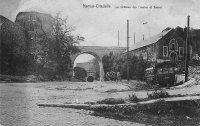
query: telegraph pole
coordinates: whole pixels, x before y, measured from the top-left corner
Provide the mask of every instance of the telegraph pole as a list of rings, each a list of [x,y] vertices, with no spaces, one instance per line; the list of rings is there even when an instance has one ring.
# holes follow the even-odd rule
[[[134,45],[135,43],[135,31],[134,33]]]
[[[129,81],[130,80],[129,75],[129,20],[127,20],[127,81]]]
[[[118,32],[118,48],[119,46],[119,30]]]
[[[144,22],[143,25],[148,24],[148,22]],[[144,33],[143,35],[143,41],[145,38]]]
[[[187,19],[187,34],[185,48],[186,52],[185,53],[185,82],[189,81],[188,80],[188,71],[189,57],[190,56],[189,53],[189,28],[190,20],[190,16],[188,16]]]

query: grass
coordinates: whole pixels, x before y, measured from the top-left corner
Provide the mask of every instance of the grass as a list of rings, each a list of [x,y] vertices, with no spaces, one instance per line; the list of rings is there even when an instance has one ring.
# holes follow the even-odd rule
[[[146,90],[150,89],[150,87],[146,82],[134,80],[132,80],[128,83],[127,81],[127,86],[132,90],[138,91],[139,90]]]
[[[174,96],[170,96],[169,93],[164,90],[157,90],[153,91],[151,94],[147,94],[148,96],[148,98],[141,99],[137,97],[135,93],[134,93],[130,95],[129,94],[129,99],[127,99],[131,102],[136,102],[145,101],[153,99],[165,98],[172,97],[176,97],[174,94]],[[183,97],[183,95],[180,95],[180,97]],[[178,98],[179,95],[177,95]]]
[[[168,92],[167,92],[164,90],[156,90],[154,91],[150,94],[148,94],[148,98],[150,99],[154,99],[163,98],[171,97]]]
[[[107,98],[102,100],[97,101],[98,104],[124,104],[125,102],[125,100],[123,99],[117,98],[119,99],[111,98]]]
[[[130,89],[131,90],[137,91],[146,90],[152,90],[159,89],[159,85],[155,85],[150,83],[147,83],[143,81],[133,80],[130,81],[130,82],[126,84]]]
[[[135,106],[99,106],[93,109],[94,112],[93,115],[100,116],[117,119],[122,120],[137,122],[150,125],[175,125],[173,126],[180,125],[186,125],[184,126],[191,125],[198,125],[200,122],[200,113],[199,115],[200,109],[200,100],[188,101],[179,101],[167,102],[163,100],[160,100],[156,102],[151,104],[139,104]]]
[[[94,105],[96,103],[94,102],[84,102],[84,104]]]
[[[133,102],[137,102],[141,101],[134,93],[131,95],[129,95],[129,101]]]

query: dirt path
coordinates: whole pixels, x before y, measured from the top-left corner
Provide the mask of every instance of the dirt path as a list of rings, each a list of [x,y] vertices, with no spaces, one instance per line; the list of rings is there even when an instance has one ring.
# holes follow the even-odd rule
[[[52,83],[50,82],[48,83],[0,83],[0,123],[4,126],[46,126],[44,125],[53,126],[86,126],[104,126],[113,125],[118,126],[143,125],[134,122],[126,121],[121,121],[108,118],[101,117],[95,116],[90,115],[89,111],[72,109],[60,108],[37,107],[37,103],[44,102],[62,102],[60,103],[69,102],[83,102],[89,100],[93,100],[100,97],[115,96],[109,93],[102,95],[105,90],[105,86],[108,89],[113,89],[113,85],[108,85],[110,84],[96,82],[94,83],[83,83],[61,82],[56,82]],[[116,84],[114,89],[127,88]]]
[[[82,103],[90,101],[95,101],[107,98],[128,98],[128,94],[136,93],[138,97],[143,98],[147,97],[147,91],[136,91],[138,92],[130,91],[126,91],[130,89],[119,82],[95,82],[91,83],[83,82],[46,82],[44,83],[0,83],[0,124],[7,126],[42,126],[46,125],[53,126],[55,125],[62,126],[68,125],[73,126],[86,125],[84,126],[93,125],[98,126],[110,125],[114,125],[116,126],[121,125],[125,126],[134,125],[143,125],[134,122],[126,121],[121,121],[102,117],[92,116],[88,111],[62,108],[58,108],[38,107],[36,103]],[[199,94],[200,85],[194,85],[194,86],[182,89],[172,90],[166,90],[171,94]]]

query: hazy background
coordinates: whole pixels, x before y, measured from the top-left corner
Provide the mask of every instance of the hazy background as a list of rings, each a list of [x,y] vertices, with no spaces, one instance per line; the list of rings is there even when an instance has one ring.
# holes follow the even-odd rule
[[[185,27],[186,23],[187,15],[191,15],[191,26],[195,28],[200,28],[199,22],[200,22],[200,0],[0,0],[0,14],[14,21],[16,16],[18,12],[23,11],[37,11],[54,15],[58,12],[61,12],[62,16],[69,18],[69,23],[76,26],[76,34],[79,34],[85,37],[85,42],[79,44],[81,45],[96,46],[118,46],[118,38],[117,40],[118,30],[120,33],[120,46],[126,46],[126,30],[127,32],[126,23],[127,19],[129,19],[130,25],[130,45],[134,44],[133,43],[133,37],[134,31],[136,34],[136,42],[142,40],[142,35],[144,34],[146,39],[147,37],[157,34],[167,27],[172,27],[174,28],[178,26]],[[115,6],[126,5],[137,6],[141,5],[152,6],[150,5],[162,6],[162,9],[116,9]],[[83,8],[83,4],[110,4],[113,8],[97,9],[89,9]],[[148,22],[147,24],[143,25],[144,22]]]
[[[200,16],[200,0],[0,0],[0,14],[14,21],[17,13],[21,11],[37,11],[42,12],[49,13],[53,15],[58,12],[61,12],[63,17],[69,16],[69,21],[72,25],[76,26],[76,33],[81,35],[85,37],[85,42],[81,43],[81,45],[86,45],[109,46],[117,46],[117,33],[119,29],[120,35],[120,46],[126,46],[126,20],[129,19],[130,21],[130,39],[130,43],[133,44],[133,33],[136,32],[136,42],[142,40],[142,34],[144,34],[146,38],[160,32],[167,27],[174,27],[179,26],[186,27],[186,19],[187,15],[191,15],[191,26],[195,28],[199,28]],[[162,6],[162,9],[116,9],[115,6],[118,5],[136,5],[134,6],[142,5],[146,5],[148,6],[153,5]],[[84,2],[84,4],[110,4],[113,8],[99,9],[86,9],[82,7]],[[147,22],[149,23],[143,26],[143,22]]]

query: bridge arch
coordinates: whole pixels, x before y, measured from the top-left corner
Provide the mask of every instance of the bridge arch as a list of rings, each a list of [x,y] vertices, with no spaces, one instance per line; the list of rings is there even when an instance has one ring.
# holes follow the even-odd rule
[[[100,81],[104,81],[104,71],[103,66],[102,57],[98,56],[99,55],[95,53],[90,51],[85,51],[83,52],[77,53],[72,59],[72,63],[74,66],[74,63],[77,57],[83,54],[89,54],[93,56],[97,59],[99,66],[99,67],[100,71],[99,69],[100,75]]]
[[[80,52],[75,54],[71,55],[71,60],[73,65],[75,60],[79,55],[84,54],[89,54],[95,57],[95,59],[96,57],[99,64],[100,70],[100,81],[104,81],[104,72],[102,60],[103,56],[104,56],[110,53],[111,51],[114,54],[119,54],[123,53],[126,49],[126,47],[114,47],[98,46],[78,46],[78,47],[80,50]]]

